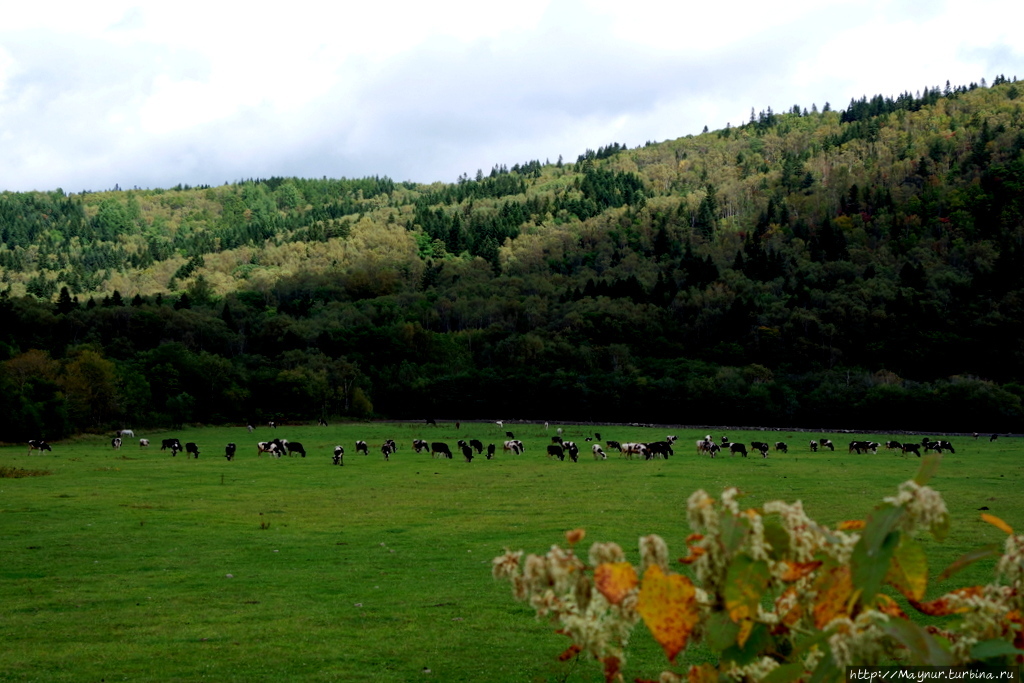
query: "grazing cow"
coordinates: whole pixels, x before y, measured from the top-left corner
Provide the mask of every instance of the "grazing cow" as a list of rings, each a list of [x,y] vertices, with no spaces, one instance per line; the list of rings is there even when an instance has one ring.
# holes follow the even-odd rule
[[[50,446],[46,441],[41,439],[37,440],[33,439],[28,441],[29,449],[27,454],[30,454],[32,450],[38,449],[41,453],[44,451],[48,451],[52,452],[52,448]]]
[[[227,444],[225,448],[225,456],[228,461],[232,461],[234,457],[236,450],[236,444],[232,442]]]
[[[503,445],[503,451],[510,451],[514,454],[520,454],[522,451],[521,442],[517,440],[506,440]]]
[[[570,457],[574,462],[577,461],[579,451],[578,447],[576,443],[571,441],[563,441],[562,446],[569,453]]]
[[[428,417],[425,421],[426,426],[427,425],[431,425],[437,427],[437,424],[435,420]]]
[[[124,429],[116,432],[116,436],[123,437],[134,437],[135,435],[133,430],[129,429]]]
[[[717,444],[711,441],[709,448],[710,457],[714,459],[715,455],[721,451],[721,447]]]
[[[321,418],[319,419],[318,420],[318,426],[328,427],[328,424],[325,419]]]
[[[832,441],[828,439],[823,439],[819,442],[822,448],[828,448],[829,450],[834,452],[834,445]]]
[[[557,457],[559,460],[564,461],[564,450],[562,446],[557,444],[549,444],[547,447],[547,453],[548,457]]]
[[[413,441],[413,446],[416,453],[420,453],[425,450],[429,451],[429,443],[424,440],[417,439]]]
[[[865,453],[871,449],[871,442],[860,440],[850,441],[848,453],[854,453],[861,454]]]
[[[300,442],[286,442],[286,448],[289,456],[294,455],[292,454],[297,453],[301,455],[301,457],[306,457],[306,452],[303,446]]]
[[[122,439],[119,437],[114,437],[111,441],[112,448],[115,450],[119,450],[122,444]]]
[[[505,436],[509,439],[514,439],[514,433],[510,431],[506,431],[505,434]]]
[[[390,447],[392,453],[397,452],[397,443],[392,439],[387,439],[384,444]]]
[[[998,438],[998,434],[992,434],[990,437],[990,443],[997,440]]]
[[[272,420],[268,422],[268,426],[273,429],[276,429],[277,425],[276,426],[276,421]]]
[[[503,421],[501,420],[499,420],[494,423],[500,428],[498,429],[503,429]]]
[[[551,443],[555,444],[559,444],[559,445],[563,443],[563,440],[561,436],[555,436],[551,437]]]
[[[386,442],[381,446],[381,452],[385,460],[389,461],[390,454],[394,452],[391,446]]]
[[[607,455],[604,451],[599,444],[592,444],[592,451],[595,459],[607,459]]]
[[[482,454],[484,447],[481,441],[472,438],[469,442],[469,446],[475,450],[478,455]]]
[[[473,453],[473,448],[467,445],[463,445],[460,447],[465,460],[467,463],[471,462],[474,456]]]
[[[665,440],[670,444],[672,444],[679,438],[675,435],[668,435]]]
[[[343,466],[343,461],[344,449],[341,445],[337,445],[334,450],[334,454],[332,460],[334,465],[338,465]]]
[[[604,443],[611,449],[615,449],[620,451],[620,454],[622,451],[622,446],[620,442],[612,440],[608,440]]]
[[[818,450],[819,445],[817,441],[815,440],[811,440],[809,444],[810,448],[812,452],[817,452]]]
[[[625,453],[628,459],[632,459],[632,454],[641,455],[647,458],[650,452],[646,444],[640,443],[624,443],[621,447],[622,452]]]
[[[431,453],[432,457],[439,457],[444,456],[451,460],[453,456],[448,444],[441,442],[431,442]]]
[[[730,451],[733,455],[740,454],[744,457],[748,457],[747,450],[745,444],[741,443],[729,443]]]
[[[183,450],[180,441],[176,438],[171,438],[169,439],[163,439],[162,442],[161,451],[165,450],[169,448],[173,451],[179,451]]]
[[[150,440],[143,438],[139,438],[139,443],[140,447],[148,447],[150,442],[148,441]]]
[[[671,447],[671,442],[665,441],[659,441],[646,444],[649,452],[645,455],[646,459],[650,459],[657,455],[659,455],[667,460],[670,455],[674,455],[674,451]]]
[[[494,444],[488,444],[487,449],[487,453],[486,458],[491,459],[494,457],[496,448]]]
[[[456,421],[455,425],[456,431],[459,431],[461,428],[461,423],[458,421]]]
[[[355,449],[357,453],[363,453],[364,455],[368,455],[368,443],[362,440],[355,441]]]
[[[885,441],[885,448],[889,450],[902,450],[903,444],[895,440]]]
[[[780,451],[788,454],[788,445],[784,442],[776,442],[774,446],[776,452]]]
[[[939,440],[934,442],[934,447],[938,452],[947,451],[951,453],[955,454],[955,450],[952,445],[951,442],[943,440]]]
[[[703,439],[695,441],[696,445],[697,454],[700,455],[704,453],[710,452],[710,445],[712,442]]]
[[[185,445],[186,456],[191,455],[198,459],[199,455],[199,449],[197,444],[193,442],[187,442]]]
[[[260,456],[265,452],[273,454],[273,450],[274,444],[271,442],[257,442],[257,448],[258,456]]]
[[[249,433],[252,433],[254,430],[254,426],[250,423],[247,424],[247,429]]]
[[[913,443],[904,443],[902,449],[903,454],[906,454],[908,451],[913,453],[919,457],[922,457],[918,445]]]
[[[767,453],[769,449],[769,444],[764,442],[751,442],[751,446],[752,450],[756,450],[761,452],[763,457],[767,457]]]

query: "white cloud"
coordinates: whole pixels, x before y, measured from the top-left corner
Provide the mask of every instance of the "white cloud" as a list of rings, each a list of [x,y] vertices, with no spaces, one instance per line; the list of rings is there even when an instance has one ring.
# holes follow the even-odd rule
[[[926,85],[963,84],[1004,73],[1011,78],[1022,61],[1021,6],[993,0],[980,0],[970,6],[918,0],[796,0],[785,7],[747,0],[726,4],[598,0],[524,0],[512,6],[468,1],[331,4],[299,0],[262,11],[256,6],[193,0],[161,5],[106,0],[77,6],[22,5],[5,13],[0,39],[0,189],[71,189],[215,183],[268,175],[331,176],[389,175],[397,179],[453,181],[458,174],[533,159],[573,158],[586,148],[616,142],[635,145],[744,122],[752,109],[788,110],[793,104],[844,107],[850,98],[919,90]]]

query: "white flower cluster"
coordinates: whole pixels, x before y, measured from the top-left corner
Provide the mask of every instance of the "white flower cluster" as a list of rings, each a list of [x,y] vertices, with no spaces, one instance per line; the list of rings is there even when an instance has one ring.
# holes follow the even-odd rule
[[[736,681],[748,681],[746,680],[759,681],[780,665],[772,657],[764,656],[740,667],[734,662],[728,662],[727,666],[721,673],[725,678]]]
[[[997,574],[1006,580],[1012,590],[1012,599],[1017,609],[1024,611],[1024,535],[1010,534],[1005,541],[1004,552],[997,566]]]
[[[953,641],[951,650],[957,663],[966,663],[971,661],[971,649],[976,643],[1001,637],[1006,627],[1006,617],[1013,608],[1013,591],[1012,587],[990,584],[983,587],[980,594],[952,592],[946,596],[952,609],[964,610],[960,627]]]
[[[885,634],[878,625],[889,620],[887,614],[871,609],[862,612],[853,620],[846,617],[835,618],[824,629],[835,631],[828,639],[834,663],[840,668],[852,665],[875,665],[886,655]]]
[[[894,505],[903,507],[906,512],[900,523],[900,529],[909,533],[924,529],[932,531],[948,523],[948,510],[940,494],[929,486],[921,486],[911,479],[900,484],[898,494],[894,497],[888,497],[883,500]]]

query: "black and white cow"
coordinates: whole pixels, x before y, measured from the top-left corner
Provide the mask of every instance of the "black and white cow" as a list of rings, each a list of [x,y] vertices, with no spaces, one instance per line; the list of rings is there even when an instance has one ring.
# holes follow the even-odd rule
[[[864,454],[871,450],[871,442],[862,440],[850,441],[848,453]]]
[[[187,456],[191,455],[198,459],[199,455],[199,449],[197,444],[193,442],[187,442],[185,445],[185,449]]]
[[[333,460],[333,464],[343,466],[343,461],[344,449],[341,445],[337,445],[334,450]]]
[[[599,444],[592,444],[592,451],[595,459],[600,459],[607,460],[607,455],[604,451]]]
[[[774,446],[776,452],[780,451],[784,453],[788,453],[788,445],[784,442],[776,442]]]
[[[168,439],[163,439],[162,442],[161,451],[169,449],[172,450],[172,455],[176,455],[176,452],[183,450],[180,440],[176,438],[172,438]]]
[[[426,440],[416,439],[413,442],[413,446],[416,453],[420,453],[424,451],[429,451],[429,444]]]
[[[355,449],[357,453],[363,453],[364,455],[368,455],[368,446],[367,441],[359,440],[355,442]]]
[[[576,443],[571,441],[563,441],[562,446],[568,453],[571,459],[576,462],[578,458],[579,449]]]
[[[620,442],[612,440],[607,440],[605,442],[609,449],[615,449],[620,451],[620,454],[622,451],[622,446]]]
[[[52,452],[52,448],[50,446],[45,440],[40,440],[33,439],[28,441],[29,449],[27,454],[31,454],[31,450],[38,450],[42,453],[44,451],[48,451]]]
[[[885,441],[885,448],[888,450],[903,450],[903,444],[897,441],[893,440]]]
[[[453,456],[449,446],[445,443],[441,442],[432,442],[430,446],[432,457],[445,457],[451,460]]]
[[[517,440],[506,440],[503,444],[503,451],[509,451],[513,454],[519,455],[523,452],[521,441]]]
[[[820,444],[822,448],[828,448],[829,450],[834,452],[834,445],[832,441],[828,439],[821,439]]]
[[[632,455],[640,455],[646,458],[649,456],[650,451],[646,444],[634,442],[626,443],[621,445],[621,452],[625,454],[628,459],[632,459]]]
[[[769,448],[769,444],[765,442],[751,442],[751,446],[752,450],[756,450],[761,452],[762,456],[766,458]]]
[[[150,444],[149,440],[145,438],[140,438],[139,441],[139,446],[142,447],[148,447]]]
[[[817,452],[819,447],[819,443],[815,440],[812,440],[809,442],[809,446],[812,452]]]
[[[119,450],[122,444],[122,439],[119,437],[114,437],[111,441],[111,445],[114,450]]]
[[[225,446],[225,456],[228,461],[232,461],[235,455],[237,447],[235,443],[231,442]]]

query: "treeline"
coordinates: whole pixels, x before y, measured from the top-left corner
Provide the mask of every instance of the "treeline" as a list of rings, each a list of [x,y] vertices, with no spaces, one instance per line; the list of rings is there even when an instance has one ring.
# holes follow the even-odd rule
[[[614,142],[567,164],[531,162],[429,186],[377,178],[354,180],[255,179],[223,187],[65,196],[57,193],[1,194],[0,373],[7,433],[53,437],[82,429],[160,423],[352,416],[575,419],[896,429],[1019,430],[1024,387],[1024,103],[1015,80],[998,77],[992,86],[929,88],[921,95],[853,100],[847,110],[766,112],[744,125],[632,149]],[[103,401],[79,399],[85,369],[107,382]],[[32,363],[46,370],[30,377],[16,368]]]

